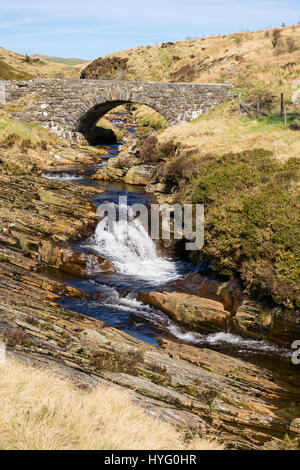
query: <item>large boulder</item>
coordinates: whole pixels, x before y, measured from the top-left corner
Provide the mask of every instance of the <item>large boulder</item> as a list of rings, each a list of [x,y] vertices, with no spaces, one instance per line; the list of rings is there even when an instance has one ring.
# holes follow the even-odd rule
[[[122,180],[127,173],[129,169],[135,165],[138,165],[139,161],[131,152],[124,150],[116,157],[109,159],[106,165],[98,170],[93,177],[94,179],[105,180]]]
[[[206,331],[210,332],[226,330],[228,321],[230,318],[230,313],[224,309],[224,305],[220,302],[203,298],[198,296],[179,292],[153,292],[147,293],[141,292],[138,296],[139,300],[163,311],[179,323],[198,331]]]
[[[148,185],[151,181],[154,175],[155,171],[155,166],[141,165],[137,165],[139,166],[134,166],[130,168],[126,175],[124,179],[125,182],[129,184],[140,185]]]

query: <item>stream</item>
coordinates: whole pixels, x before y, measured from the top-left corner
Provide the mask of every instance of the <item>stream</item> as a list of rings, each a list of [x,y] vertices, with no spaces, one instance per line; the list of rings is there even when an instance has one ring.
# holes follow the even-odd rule
[[[114,222],[113,232],[107,230],[106,218],[99,222],[93,236],[87,240],[77,242],[72,248],[90,255],[87,268],[88,278],[83,278],[63,273],[56,270],[49,270],[48,275],[64,280],[71,286],[85,291],[88,295],[84,298],[62,297],[59,302],[62,307],[96,318],[127,333],[140,340],[159,347],[159,337],[167,338],[201,347],[210,348],[232,356],[241,358],[272,370],[279,381],[283,379],[293,387],[300,385],[299,369],[291,364],[291,351],[273,343],[244,338],[228,332],[205,334],[187,330],[173,321],[164,313],[139,301],[137,297],[138,292],[164,289],[172,282],[181,278],[188,273],[196,270],[196,266],[183,260],[167,257],[161,254],[156,244],[149,236],[137,218],[129,222],[128,237],[124,236],[123,221]],[[103,154],[99,164],[57,167],[43,173],[44,177],[55,180],[68,181],[87,186],[105,188],[106,192],[98,195],[92,200],[98,205],[105,203],[118,204],[120,196],[127,196],[129,206],[138,203],[149,205],[156,200],[154,196],[146,193],[141,187],[126,184],[122,182],[105,182],[92,179],[94,172],[118,154],[120,145],[103,146]],[[101,271],[93,253],[110,261],[115,270]],[[122,126],[122,116],[117,115],[114,122]],[[129,133],[133,134],[137,131],[132,126]]]

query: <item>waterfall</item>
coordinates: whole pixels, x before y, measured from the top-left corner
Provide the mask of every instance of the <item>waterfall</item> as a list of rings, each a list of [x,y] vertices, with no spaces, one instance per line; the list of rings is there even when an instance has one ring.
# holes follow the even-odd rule
[[[118,272],[147,280],[155,284],[161,284],[179,278],[182,274],[180,267],[180,263],[163,258],[157,253],[157,249],[155,244],[146,231],[144,227],[138,218],[125,221],[121,220],[113,222],[109,227],[107,217],[98,223],[94,236],[90,241],[90,245],[99,255],[112,261]]]

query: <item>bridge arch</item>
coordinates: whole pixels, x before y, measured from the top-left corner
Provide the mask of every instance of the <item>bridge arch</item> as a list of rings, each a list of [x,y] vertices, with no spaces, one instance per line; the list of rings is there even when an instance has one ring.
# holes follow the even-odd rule
[[[90,135],[98,122],[103,116],[113,109],[121,105],[129,103],[145,105],[153,109],[164,117],[168,122],[172,121],[172,114],[166,109],[155,99],[141,94],[120,92],[122,93],[104,93],[86,101],[81,105],[73,118],[75,127],[75,132],[83,135],[88,140],[89,140],[88,136]]]

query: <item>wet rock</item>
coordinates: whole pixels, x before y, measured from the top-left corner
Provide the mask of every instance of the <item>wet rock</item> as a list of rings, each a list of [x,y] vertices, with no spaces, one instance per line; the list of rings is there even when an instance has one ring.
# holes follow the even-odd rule
[[[272,328],[272,314],[264,314],[258,307],[255,303],[248,300],[245,300],[242,304],[237,310],[235,315],[232,320],[232,325],[235,331],[246,336],[249,336],[253,338],[257,338],[268,337]]]
[[[175,289],[201,296],[222,302],[226,310],[231,311],[230,327],[232,331],[247,337],[255,339],[264,340],[263,339],[290,346],[292,342],[300,337],[300,318],[299,311],[295,310],[294,311],[277,308],[272,308],[256,301],[244,298],[240,283],[236,280],[232,280],[224,282],[201,275],[199,272],[190,274],[183,279],[172,283]]]
[[[124,150],[116,157],[109,159],[107,165],[97,170],[93,177],[94,179],[105,180],[121,180],[126,174],[129,168],[134,165],[138,163],[138,159],[135,158],[128,150]]]
[[[108,165],[96,171],[94,175],[93,174],[93,179],[106,181],[113,180],[111,181],[118,180],[122,180],[125,175],[127,170],[113,167],[109,167]]]
[[[230,317],[230,313],[224,310],[224,307],[222,303],[212,300],[199,297],[195,295],[187,294],[179,292],[152,292],[148,293],[139,293],[138,299],[161,310],[166,313],[177,322],[197,331],[225,331]]]

